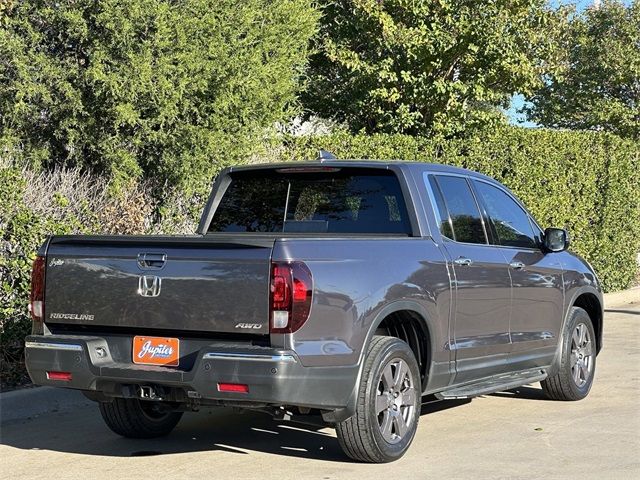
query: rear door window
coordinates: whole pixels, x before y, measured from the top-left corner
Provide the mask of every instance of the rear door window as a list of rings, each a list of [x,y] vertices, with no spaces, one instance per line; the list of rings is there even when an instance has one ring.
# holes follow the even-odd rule
[[[439,187],[436,180],[432,175],[428,175],[428,179],[435,203],[438,223],[439,228],[442,235],[450,239],[455,239],[449,213],[447,209]]]
[[[527,248],[536,248],[537,244],[534,232],[531,225],[528,214],[523,210],[513,198],[501,189],[482,181],[474,181],[475,187],[485,207],[491,223],[500,245],[505,246]]]
[[[386,233],[411,234],[406,207],[399,182],[394,172],[380,169],[350,168],[328,168],[321,171],[260,170],[231,173],[231,182],[215,212],[208,232],[243,232],[344,233]]]
[[[478,205],[474,197],[467,180],[463,177],[443,175],[437,175],[436,180],[448,212],[454,240],[458,242],[478,244],[487,244],[487,239]],[[446,235],[446,226],[442,233]]]

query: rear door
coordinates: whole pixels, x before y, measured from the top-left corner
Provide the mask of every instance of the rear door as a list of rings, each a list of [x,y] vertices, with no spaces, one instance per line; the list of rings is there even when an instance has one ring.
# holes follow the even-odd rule
[[[466,176],[440,175],[428,175],[428,182],[434,197],[443,244],[452,259],[455,276],[455,309],[454,342],[451,348],[455,351],[456,365],[456,383],[469,381],[505,371],[507,357],[510,350],[509,326],[511,281],[505,259],[498,251],[489,245],[484,221]]]
[[[508,263],[513,287],[510,329],[512,344],[512,349],[509,361],[513,369],[531,368],[550,365],[555,353],[563,311],[563,273],[558,254],[541,250],[541,233],[528,214],[508,192],[497,186],[480,180],[474,180],[474,186],[488,216],[493,239]]]

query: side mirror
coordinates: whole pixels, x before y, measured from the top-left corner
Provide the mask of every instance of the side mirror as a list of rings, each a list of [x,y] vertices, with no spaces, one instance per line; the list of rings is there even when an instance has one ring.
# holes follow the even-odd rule
[[[543,243],[544,247],[547,251],[554,252],[560,252],[565,250],[569,247],[570,241],[569,235],[567,231],[563,229],[557,228],[546,228],[544,234],[544,238]]]

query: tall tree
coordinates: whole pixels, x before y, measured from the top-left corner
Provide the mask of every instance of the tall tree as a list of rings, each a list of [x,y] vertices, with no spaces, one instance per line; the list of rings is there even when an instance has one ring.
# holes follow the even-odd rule
[[[546,7],[545,0],[326,0],[316,55],[312,57],[308,88],[303,98],[308,113],[347,124],[352,130],[372,132],[398,132],[414,134],[442,133],[452,135],[473,127],[501,120],[504,116],[499,107],[507,107],[513,92],[531,92],[539,85],[541,72],[553,70],[554,43],[550,40],[562,26],[564,14]]]
[[[577,129],[607,130],[629,138],[640,139],[640,1],[634,0],[628,6],[617,0],[606,0],[597,8],[591,8],[573,17],[566,33],[560,40],[563,54],[563,69],[557,73],[545,76],[543,86],[530,98],[531,106],[525,109],[530,119],[544,126]]]
[[[37,164],[83,165],[127,177],[147,173],[178,183],[213,174],[220,165],[240,159],[268,128],[295,115],[296,95],[307,60],[309,40],[316,31],[318,14],[309,0],[97,0],[86,1],[68,0],[4,0],[0,14],[0,149],[2,155],[20,155]]]

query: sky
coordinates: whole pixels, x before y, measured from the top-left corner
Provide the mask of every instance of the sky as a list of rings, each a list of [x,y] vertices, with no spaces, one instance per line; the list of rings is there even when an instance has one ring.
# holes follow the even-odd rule
[[[521,126],[533,128],[537,126],[535,123],[527,121],[525,116],[522,114],[518,114],[517,111],[523,107],[525,103],[525,98],[521,95],[513,95],[510,108],[506,112],[511,123]],[[550,0],[551,5],[566,5],[575,4],[578,11],[580,11],[594,4],[594,0]],[[632,0],[623,0],[625,4],[629,5]]]

